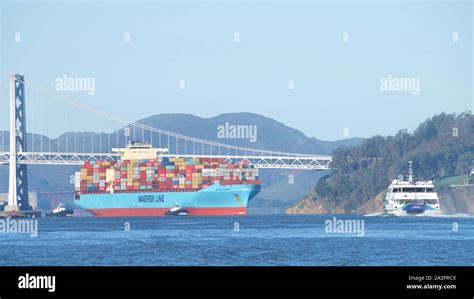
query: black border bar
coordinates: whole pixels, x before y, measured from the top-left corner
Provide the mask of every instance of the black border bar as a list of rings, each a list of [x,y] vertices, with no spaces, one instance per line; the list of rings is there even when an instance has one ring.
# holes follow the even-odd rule
[[[469,267],[0,267],[0,299],[37,297],[70,298],[113,297],[122,296],[134,298],[159,297],[214,298],[232,297],[236,298],[281,296],[291,298],[314,297],[353,298],[419,298],[423,297],[438,298],[474,298],[474,267]],[[56,286],[55,292],[51,293],[46,289],[22,289],[18,287],[19,278],[27,273],[31,276],[55,276]],[[407,285],[447,285],[451,289],[407,289]],[[424,279],[419,282],[413,278]]]

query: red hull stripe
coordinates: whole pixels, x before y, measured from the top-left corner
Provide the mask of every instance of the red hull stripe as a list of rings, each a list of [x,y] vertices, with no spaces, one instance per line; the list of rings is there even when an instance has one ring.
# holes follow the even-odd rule
[[[142,216],[164,216],[165,212],[170,210],[166,208],[113,208],[111,209],[93,209],[87,210],[90,212],[99,217],[115,217]],[[241,215],[246,214],[246,207],[232,207],[230,208],[186,208],[188,211],[190,216],[208,216],[231,215]]]

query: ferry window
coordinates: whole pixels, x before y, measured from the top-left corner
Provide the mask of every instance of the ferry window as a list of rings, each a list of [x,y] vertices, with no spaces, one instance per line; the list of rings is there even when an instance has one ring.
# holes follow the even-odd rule
[[[426,188],[426,192],[433,192],[433,188]]]
[[[416,187],[416,192],[424,192],[426,188],[422,188],[418,187],[417,189]]]

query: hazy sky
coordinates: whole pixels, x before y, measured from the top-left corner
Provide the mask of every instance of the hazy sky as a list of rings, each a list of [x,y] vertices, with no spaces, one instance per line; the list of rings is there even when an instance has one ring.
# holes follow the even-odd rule
[[[53,90],[57,87],[55,80],[64,76],[94,78],[96,94],[90,95],[85,91],[65,91],[61,93],[125,119],[134,120],[158,113],[190,113],[204,117],[211,117],[222,113],[247,111],[265,115],[314,137],[325,140],[343,139],[343,128],[348,128],[349,137],[395,134],[400,128],[414,129],[420,122],[437,113],[473,110],[473,6],[471,1],[299,1],[119,1],[60,2],[56,1],[1,1],[1,79],[0,130],[6,127],[8,86],[5,82],[10,74],[21,73],[28,79]],[[28,88],[28,125],[31,130],[54,136],[66,130],[101,129],[106,131],[114,129],[118,124],[100,121],[98,117],[80,112]],[[381,91],[381,81],[390,75],[394,78],[413,78],[413,85],[404,91]],[[289,89],[289,80],[294,80],[294,89]],[[419,82],[419,96],[413,88]],[[184,89],[180,89],[180,80],[184,80]]]

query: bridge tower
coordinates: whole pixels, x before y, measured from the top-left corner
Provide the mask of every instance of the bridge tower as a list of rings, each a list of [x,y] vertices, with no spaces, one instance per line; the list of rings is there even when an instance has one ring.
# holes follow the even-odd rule
[[[27,165],[17,163],[17,152],[26,152],[26,125],[25,102],[24,76],[17,74],[10,77],[10,125],[9,134],[10,140],[9,177],[9,185],[8,204],[5,208],[5,212],[27,211],[31,211],[33,207],[29,206],[28,195]]]

